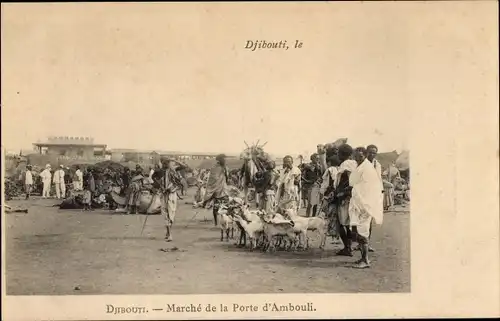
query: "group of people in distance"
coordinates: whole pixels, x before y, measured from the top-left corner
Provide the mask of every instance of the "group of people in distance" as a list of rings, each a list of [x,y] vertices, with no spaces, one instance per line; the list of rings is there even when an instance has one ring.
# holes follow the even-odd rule
[[[66,197],[67,185],[72,183],[74,190],[83,190],[83,183],[84,179],[83,174],[78,166],[72,176],[68,167],[61,165],[53,171],[51,165],[47,164],[44,170],[40,172],[39,176],[42,184],[42,198],[51,198],[51,189],[53,185],[55,188],[55,195],[57,199],[63,199]],[[31,165],[27,165],[26,170],[23,174],[23,180],[26,197],[28,200],[35,187],[35,183]]]

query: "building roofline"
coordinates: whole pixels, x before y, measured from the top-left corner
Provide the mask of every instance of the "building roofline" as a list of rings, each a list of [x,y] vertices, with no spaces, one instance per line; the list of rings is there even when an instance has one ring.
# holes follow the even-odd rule
[[[97,147],[107,147],[107,145],[105,144],[84,144],[66,143],[33,143],[34,146],[41,147],[48,146],[46,147],[53,146],[77,146],[82,147],[86,146]]]
[[[113,149],[108,149],[112,152],[119,152],[117,153],[123,152],[128,153],[126,152],[133,153],[148,153],[150,154],[154,152],[160,155],[183,155],[204,156],[216,156],[221,153],[219,151],[218,153],[212,152],[199,152],[179,151],[175,151],[153,150],[148,150],[130,149],[126,149],[117,148]],[[239,154],[230,153],[226,153],[227,156],[239,156]]]

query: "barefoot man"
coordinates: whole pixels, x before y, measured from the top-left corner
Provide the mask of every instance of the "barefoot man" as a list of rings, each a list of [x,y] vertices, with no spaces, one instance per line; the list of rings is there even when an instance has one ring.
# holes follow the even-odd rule
[[[229,172],[226,166],[225,154],[219,154],[216,158],[216,165],[210,172],[208,179],[206,193],[202,205],[203,209],[210,201],[214,200],[213,214],[215,227],[218,225],[218,211],[219,205],[229,199],[228,192],[228,188]]]
[[[351,159],[353,150],[351,146],[347,144],[344,144],[339,147],[338,156],[340,164],[337,175],[334,199],[337,207],[339,226],[339,235],[342,241],[344,248],[336,253],[337,255],[346,256],[352,256],[352,233],[350,216],[349,212],[350,194],[349,177],[352,172],[357,168],[357,162]]]
[[[172,228],[177,208],[178,198],[178,192],[181,187],[181,178],[176,168],[177,163],[174,159],[170,159],[166,161],[166,168],[165,172],[161,206],[161,214],[165,216],[166,232],[165,238],[167,242],[172,242]]]
[[[383,218],[383,211],[382,198],[380,197],[381,183],[376,170],[371,162],[366,158],[367,154],[367,150],[363,147],[359,147],[355,149],[354,158],[358,165],[349,178],[349,183],[352,188],[351,193],[351,197],[349,205],[349,213],[352,221],[351,224],[357,226],[357,240],[361,248],[361,259],[356,262],[354,268],[366,268],[370,267],[370,262],[368,258],[369,246],[370,227],[372,219],[378,224],[382,224]]]
[[[366,158],[371,162],[375,169],[379,178],[381,183],[381,188],[380,186],[381,192],[380,196],[383,200],[384,195],[383,194],[383,186],[382,173],[382,169],[381,165],[377,159],[376,158],[376,157],[378,153],[378,147],[372,144],[367,146],[367,156]],[[373,224],[373,218],[370,227],[370,234],[369,238],[371,237]],[[374,249],[370,246],[369,248],[369,252],[374,252]]]

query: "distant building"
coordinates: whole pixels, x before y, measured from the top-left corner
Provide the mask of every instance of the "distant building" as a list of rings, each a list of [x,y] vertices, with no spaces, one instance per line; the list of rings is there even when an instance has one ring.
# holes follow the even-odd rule
[[[37,153],[44,155],[54,155],[59,157],[57,158],[78,159],[90,160],[98,158],[105,158],[107,153],[106,150],[107,145],[103,144],[95,144],[93,138],[89,137],[49,137],[46,142],[38,142],[33,144]]]
[[[162,158],[173,158],[179,160],[204,159],[212,159],[216,157],[219,153],[208,153],[186,152],[173,151],[149,150],[121,149],[111,149],[111,160],[118,162],[125,162],[130,161],[138,163],[149,163],[153,164],[157,163]],[[239,156],[233,155],[227,155],[228,158],[235,158]]]

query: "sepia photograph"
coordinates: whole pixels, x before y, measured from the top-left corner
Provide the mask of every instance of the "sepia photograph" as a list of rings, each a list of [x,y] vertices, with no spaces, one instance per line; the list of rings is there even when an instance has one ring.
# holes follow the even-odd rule
[[[413,65],[412,50],[425,40],[411,36],[411,22],[394,10],[370,3],[354,11],[345,3],[329,3],[322,7],[306,6],[307,16],[298,3],[247,5],[248,11],[241,14],[236,3],[148,3],[106,4],[90,3],[2,4],[2,136],[3,196],[2,241],[4,294],[11,297],[121,295],[191,295],[300,294],[306,300],[299,304],[268,303],[269,312],[315,312],[319,301],[307,300],[309,294],[411,294],[415,278],[426,275],[422,272],[413,275],[413,215],[412,182],[414,157],[427,157],[414,149],[414,109],[415,82],[424,83]],[[120,306],[102,301],[101,313],[111,315],[140,312],[198,312],[196,306],[166,303],[163,307]],[[228,305],[231,312],[253,312],[252,307]],[[425,193],[416,200],[427,204]],[[272,25],[272,17],[282,17]]]

